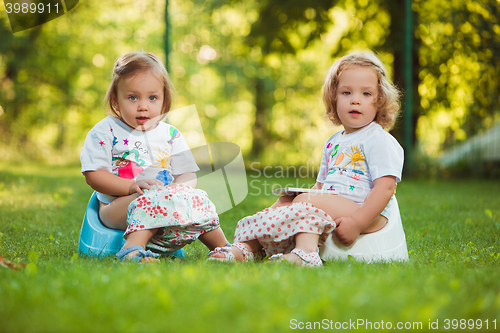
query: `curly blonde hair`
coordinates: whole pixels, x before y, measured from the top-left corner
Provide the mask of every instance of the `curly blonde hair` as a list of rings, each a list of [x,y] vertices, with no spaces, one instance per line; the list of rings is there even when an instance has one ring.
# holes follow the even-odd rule
[[[169,76],[161,60],[154,54],[147,52],[132,52],[124,55],[117,59],[114,65],[112,80],[105,97],[104,101],[109,107],[109,111],[112,116],[119,118],[121,118],[121,114],[114,106],[113,100],[117,95],[117,91],[119,82],[124,79],[135,75],[139,72],[144,72],[148,71],[156,77],[159,81],[163,83],[163,95],[164,95],[161,113],[163,115],[169,112],[171,107],[174,92],[174,88]]]
[[[400,108],[400,92],[389,80],[386,68],[376,55],[370,52],[361,52],[347,55],[337,60],[328,71],[323,90],[323,99],[326,109],[326,116],[336,125],[342,125],[337,112],[337,90],[340,76],[344,70],[357,66],[372,68],[375,72],[378,78],[378,86],[377,113],[374,121],[384,128],[390,129],[395,124]]]

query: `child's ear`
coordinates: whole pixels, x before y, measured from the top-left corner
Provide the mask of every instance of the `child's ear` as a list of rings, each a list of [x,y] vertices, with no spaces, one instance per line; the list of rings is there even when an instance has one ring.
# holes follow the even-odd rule
[[[119,107],[117,99],[115,95],[113,95],[111,99],[111,103],[113,107],[116,111],[119,111]]]

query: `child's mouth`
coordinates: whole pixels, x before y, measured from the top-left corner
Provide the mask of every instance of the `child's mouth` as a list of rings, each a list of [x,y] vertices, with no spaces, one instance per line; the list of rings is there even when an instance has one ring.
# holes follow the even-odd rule
[[[360,112],[356,110],[353,110],[349,112],[349,114],[354,115],[361,115],[361,112]]]
[[[137,117],[136,119],[138,123],[142,125],[146,123],[149,119],[148,117]]]

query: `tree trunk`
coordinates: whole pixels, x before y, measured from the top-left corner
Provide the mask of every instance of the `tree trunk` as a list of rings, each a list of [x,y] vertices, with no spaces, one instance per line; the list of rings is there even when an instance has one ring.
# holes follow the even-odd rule
[[[268,124],[268,120],[266,100],[266,94],[264,81],[262,78],[256,77],[255,80],[255,104],[256,108],[254,125],[252,129],[252,146],[251,155],[253,159],[258,159],[264,150],[269,141]]]

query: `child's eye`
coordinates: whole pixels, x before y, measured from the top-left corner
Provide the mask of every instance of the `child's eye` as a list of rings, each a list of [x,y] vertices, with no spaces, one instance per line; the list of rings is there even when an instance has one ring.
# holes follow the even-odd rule
[[[371,93],[369,92],[364,92],[363,95],[366,96],[371,96]]]
[[[157,96],[151,96],[148,98],[152,101],[153,101],[157,100]]]
[[[130,95],[129,98],[130,100],[135,101],[137,100],[137,97],[133,95]]]
[[[342,92],[342,95],[346,95],[344,96],[350,95],[350,92],[349,91],[346,91]]]

